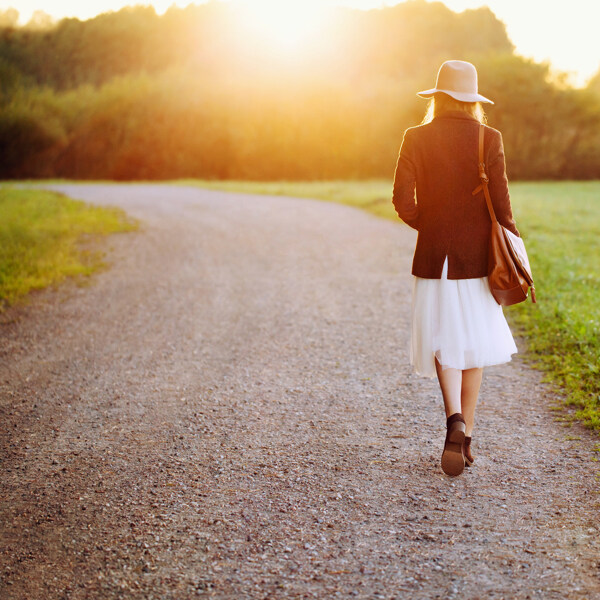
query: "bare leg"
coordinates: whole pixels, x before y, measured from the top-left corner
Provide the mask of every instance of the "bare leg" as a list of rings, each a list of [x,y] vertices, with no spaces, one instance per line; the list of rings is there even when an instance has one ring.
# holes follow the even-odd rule
[[[482,381],[483,368],[474,368],[462,371],[461,400],[461,411],[465,420],[466,426],[465,436],[471,437],[474,424],[474,415],[479,393],[480,386]]]
[[[443,369],[436,357],[435,362],[437,375],[442,393],[447,418],[456,413],[461,413],[461,399],[462,377],[463,371],[456,369]]]

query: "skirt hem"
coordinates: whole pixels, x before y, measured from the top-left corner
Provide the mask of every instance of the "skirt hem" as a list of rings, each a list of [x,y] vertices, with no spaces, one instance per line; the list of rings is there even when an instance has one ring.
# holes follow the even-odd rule
[[[442,369],[444,370],[448,369],[465,370],[476,368],[483,368],[505,364],[506,364],[512,361],[512,354],[516,354],[517,350],[505,358],[500,358],[482,362],[474,365],[469,364],[465,365],[456,365],[442,364]],[[424,365],[416,365],[412,359],[410,363],[413,368],[415,375],[426,378],[435,378],[437,374],[435,367],[435,354],[434,359],[428,368],[424,368]]]

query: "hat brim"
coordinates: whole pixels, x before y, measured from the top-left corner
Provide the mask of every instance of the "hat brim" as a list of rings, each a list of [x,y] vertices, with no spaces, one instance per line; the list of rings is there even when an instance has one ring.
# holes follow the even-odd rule
[[[431,89],[418,92],[417,95],[423,98],[430,98],[437,93],[444,93],[461,102],[479,102],[493,104],[495,103],[493,101],[478,93],[458,92],[451,90],[433,88]]]

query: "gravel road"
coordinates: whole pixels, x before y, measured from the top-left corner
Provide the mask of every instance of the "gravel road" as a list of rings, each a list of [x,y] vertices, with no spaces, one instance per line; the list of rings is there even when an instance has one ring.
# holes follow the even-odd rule
[[[578,426],[567,427],[549,407],[557,400],[522,359],[486,370],[473,445],[477,463],[458,478],[446,478],[438,467],[446,422],[436,381],[414,377],[407,363],[413,231],[345,206],[298,199],[230,194],[163,185],[64,185],[52,188],[93,203],[118,205],[143,222],[139,232],[110,237],[107,268],[83,288],[72,284],[37,295],[28,307],[2,315],[0,329],[0,388],[2,481],[0,507],[0,599],[17,599],[389,599],[600,599],[600,505],[596,437]]]

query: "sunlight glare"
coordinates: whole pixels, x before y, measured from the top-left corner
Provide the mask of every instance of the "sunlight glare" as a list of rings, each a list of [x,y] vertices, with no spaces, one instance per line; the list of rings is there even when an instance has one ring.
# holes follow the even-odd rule
[[[255,0],[244,4],[243,8],[246,24],[260,39],[281,49],[294,50],[300,48],[317,30],[324,20],[325,10],[319,3],[305,0],[288,1],[276,0]]]

